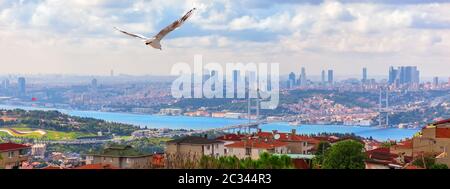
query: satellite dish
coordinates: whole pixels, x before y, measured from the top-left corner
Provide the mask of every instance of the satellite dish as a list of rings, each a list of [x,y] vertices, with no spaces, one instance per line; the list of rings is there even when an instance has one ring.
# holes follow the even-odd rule
[[[280,139],[280,134],[275,134],[274,137],[275,141],[276,140]]]

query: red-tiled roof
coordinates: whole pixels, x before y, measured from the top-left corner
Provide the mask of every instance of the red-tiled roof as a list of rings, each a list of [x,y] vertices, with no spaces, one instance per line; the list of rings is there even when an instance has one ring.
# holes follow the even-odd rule
[[[240,141],[230,144],[226,145],[226,147],[237,148],[253,148],[272,149],[278,147],[286,146],[287,144],[287,143],[275,140],[267,140],[267,141],[263,139],[249,139],[251,140]]]
[[[1,143],[0,146],[0,151],[7,151],[18,150],[23,149],[30,148],[30,146],[20,144],[10,143]]]
[[[279,140],[284,141],[303,141],[311,143],[319,143],[320,141],[312,137],[306,136],[298,135],[291,133],[276,133],[280,136]],[[268,132],[260,132],[256,134],[258,135],[257,136],[261,138],[274,139],[274,133]]]
[[[390,164],[395,164],[399,163],[394,159],[398,158],[398,155],[396,154],[390,153],[390,149],[389,148],[381,147],[382,148],[377,148],[372,150],[366,151],[367,158],[365,161],[366,163],[373,164],[379,164],[387,166]]]
[[[450,119],[446,119],[444,120],[438,121],[432,124],[436,125],[445,124],[446,123],[450,123]]]
[[[237,134],[227,134],[222,136],[221,136],[217,138],[216,139],[216,140],[231,141],[239,141],[247,135]]]
[[[411,139],[404,141],[400,142],[393,146],[393,147],[398,148],[408,149],[413,148],[413,141]]]
[[[450,138],[450,128],[436,128],[435,132],[436,138]]]
[[[48,166],[41,169],[48,170],[60,169],[64,169],[63,168],[55,166]]]
[[[313,138],[320,141],[324,141],[328,142],[333,143],[339,140],[339,138],[334,136],[317,136],[313,137]]]
[[[91,164],[78,167],[74,168],[77,169],[120,169],[116,167],[115,167],[110,164],[104,164],[98,163],[100,164]]]
[[[412,165],[409,165],[404,168],[406,169],[424,169],[424,168]]]
[[[371,159],[382,160],[389,161],[393,161],[395,157],[396,158],[399,156],[396,154],[390,153],[390,150],[391,149],[382,147],[383,148],[379,148],[372,150],[370,150],[366,152],[368,158]]]
[[[307,162],[303,159],[294,159],[292,160],[295,168],[298,169],[308,169],[310,168]]]

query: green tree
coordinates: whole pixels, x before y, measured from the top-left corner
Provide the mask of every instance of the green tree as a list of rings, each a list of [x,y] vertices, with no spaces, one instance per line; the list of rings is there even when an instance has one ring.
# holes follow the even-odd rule
[[[363,152],[364,146],[360,143],[356,141],[352,140],[346,140],[337,143],[329,148],[329,150],[325,153],[322,168],[327,169],[364,169],[365,165],[364,161],[366,157],[365,153]]]
[[[433,167],[431,166],[435,165],[435,159],[433,157],[429,156],[418,156],[412,163],[413,165],[418,166],[424,168],[428,168],[426,169]]]
[[[329,142],[323,141],[322,141],[318,144],[317,151],[315,154],[315,156],[312,161],[313,167],[314,168],[320,168],[322,165],[324,159],[324,155],[328,150],[331,146]]]
[[[448,169],[448,166],[445,164],[435,163],[437,164],[435,164],[429,167],[431,168],[428,169]]]

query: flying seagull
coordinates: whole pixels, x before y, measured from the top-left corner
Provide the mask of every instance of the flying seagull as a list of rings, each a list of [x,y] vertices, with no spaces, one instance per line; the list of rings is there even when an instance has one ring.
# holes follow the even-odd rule
[[[158,49],[162,50],[160,42],[162,39],[164,37],[169,33],[181,26],[192,14],[195,9],[196,11],[196,8],[194,8],[189,11],[181,18],[177,20],[168,26],[161,30],[158,34],[153,37],[149,38],[139,34],[134,34],[123,30],[116,27],[113,27],[117,30],[129,36],[141,39],[145,42],[145,44],[150,46],[156,49]]]

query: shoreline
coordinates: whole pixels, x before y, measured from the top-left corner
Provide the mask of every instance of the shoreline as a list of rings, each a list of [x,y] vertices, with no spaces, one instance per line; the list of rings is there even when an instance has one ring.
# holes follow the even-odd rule
[[[111,111],[91,110],[67,109],[37,106],[36,107],[32,106],[15,105],[5,104],[0,104],[0,109],[18,109],[29,110],[56,111],[60,111],[58,112],[69,114],[68,112],[71,111],[81,112],[90,113],[88,112],[97,113],[102,113],[121,114],[125,114],[137,116],[149,116],[172,117],[195,118],[221,119],[230,120],[242,121],[246,121],[249,119],[241,118],[228,118],[222,117],[200,116],[174,115],[154,114],[150,114],[131,112]],[[323,126],[331,126],[354,127],[369,128],[386,129],[393,128],[397,129],[416,130],[420,128],[411,128],[407,127],[405,128],[391,127],[387,128],[376,125],[364,126],[366,125],[353,125],[335,124],[329,123],[331,124],[308,123],[303,124],[295,125],[287,125],[293,127],[301,127],[302,125]],[[269,123],[284,123],[288,124],[288,121],[277,121]],[[91,118],[95,118],[87,116],[85,117]],[[9,108],[3,108],[5,107],[11,107]],[[137,126],[142,126],[140,125],[134,125]],[[108,121],[107,119],[103,121]],[[81,117],[83,116],[78,116]]]

